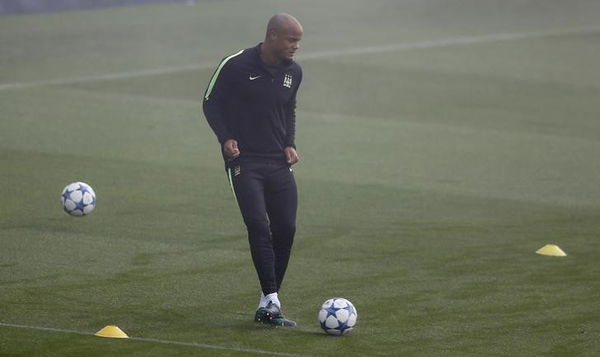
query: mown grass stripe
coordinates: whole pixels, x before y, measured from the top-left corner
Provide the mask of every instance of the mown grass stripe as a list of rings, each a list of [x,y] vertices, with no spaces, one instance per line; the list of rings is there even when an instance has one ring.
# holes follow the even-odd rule
[[[600,26],[588,26],[584,27],[558,30],[536,31],[517,33],[499,33],[487,35],[456,37],[410,43],[400,43],[381,46],[371,46],[313,52],[298,56],[300,60],[309,60],[352,55],[356,55],[425,49],[441,47],[465,45],[501,41],[517,40],[531,38],[539,38],[594,33],[600,32]],[[88,82],[114,80],[160,75],[195,70],[204,70],[212,68],[213,64],[203,63],[197,64],[167,67],[145,70],[138,70],[60,79],[26,82],[0,83],[0,91],[31,88],[56,85],[67,85]],[[243,51],[241,51],[223,60],[210,81],[205,97],[209,95],[216,81],[219,71],[229,58],[234,57]]]
[[[312,356],[280,352],[262,350],[249,348],[235,347],[208,344],[191,342],[174,341],[152,338],[135,337],[129,336],[129,340],[155,343],[191,347],[206,349],[221,350],[231,351],[243,353],[253,353],[273,356],[292,357],[310,357]],[[75,334],[87,336],[94,336],[94,333],[74,330],[57,328],[25,325],[0,322],[0,327],[4,327],[13,328],[33,330],[54,332],[63,333]]]

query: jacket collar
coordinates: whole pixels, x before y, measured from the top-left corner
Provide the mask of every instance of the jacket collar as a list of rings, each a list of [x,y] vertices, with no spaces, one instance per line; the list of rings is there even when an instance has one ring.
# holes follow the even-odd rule
[[[279,65],[273,66],[268,65],[263,62],[260,56],[262,43],[261,41],[258,45],[252,48],[256,60],[264,69],[273,68],[286,69],[291,66],[294,62],[293,60],[284,59]]]

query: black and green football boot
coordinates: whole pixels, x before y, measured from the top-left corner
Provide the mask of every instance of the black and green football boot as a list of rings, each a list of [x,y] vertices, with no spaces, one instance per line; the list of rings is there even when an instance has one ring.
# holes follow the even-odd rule
[[[297,325],[295,321],[290,320],[284,317],[279,307],[271,302],[270,301],[266,307],[262,307],[257,310],[255,314],[254,321],[257,322],[274,326],[275,327],[281,326],[288,327],[294,327]]]

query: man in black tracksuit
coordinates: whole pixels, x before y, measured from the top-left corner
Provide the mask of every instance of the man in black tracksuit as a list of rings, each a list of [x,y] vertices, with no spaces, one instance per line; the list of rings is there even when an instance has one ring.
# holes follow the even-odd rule
[[[252,259],[258,275],[262,292],[254,321],[283,326],[296,326],[295,322],[283,317],[278,295],[286,270],[294,237],[297,205],[297,191],[291,167],[299,160],[295,147],[295,118],[296,94],[302,79],[302,69],[292,60],[302,36],[302,25],[291,15],[282,13],[273,16],[269,21],[264,42],[227,57],[222,60],[210,81],[204,97],[203,107],[204,113],[221,146],[228,177],[247,228]]]

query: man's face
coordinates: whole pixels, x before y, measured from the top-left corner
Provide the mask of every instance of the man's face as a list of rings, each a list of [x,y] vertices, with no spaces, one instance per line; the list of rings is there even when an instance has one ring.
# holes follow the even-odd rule
[[[302,36],[302,28],[299,26],[290,26],[274,34],[273,39],[273,48],[275,49],[275,53],[280,60],[292,60],[296,52],[299,48],[299,44],[301,40]]]

